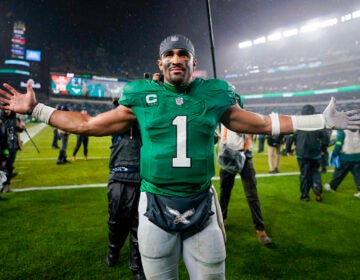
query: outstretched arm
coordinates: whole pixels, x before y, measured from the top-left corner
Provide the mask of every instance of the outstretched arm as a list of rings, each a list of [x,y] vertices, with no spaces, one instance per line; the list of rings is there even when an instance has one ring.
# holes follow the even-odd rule
[[[241,108],[237,104],[229,107],[222,117],[221,122],[228,128],[233,131],[241,133],[266,134],[271,134],[272,130],[272,125],[270,117],[265,115],[262,115],[247,111]]]
[[[94,136],[101,136],[110,135],[116,133],[124,132],[129,129],[136,118],[131,109],[124,106],[119,106],[115,109],[98,115],[94,117],[76,112],[55,110],[55,109],[37,102],[35,94],[29,81],[26,88],[27,90],[25,94],[20,93],[8,84],[3,85],[7,90],[0,89],[0,100],[3,104],[0,108],[5,109],[9,109],[17,113],[24,114],[28,113],[36,118],[53,126],[72,133],[79,134],[84,134]]]
[[[290,133],[294,131],[291,116],[273,114],[271,115],[263,115],[255,113],[242,109],[237,105],[233,105],[226,111],[222,118],[222,123],[230,129],[237,132],[255,134],[271,134],[276,135],[281,133],[284,134]]]
[[[121,105],[116,108],[110,111],[105,112],[93,117],[76,112],[67,111],[55,110],[50,119],[49,124],[71,133],[78,134],[83,134],[91,136],[103,136],[110,135],[127,131],[132,125],[135,122],[136,118],[131,109],[127,107]]]
[[[320,114],[301,116],[291,116],[274,114],[266,115],[262,115],[246,111],[235,105],[231,106],[224,114],[222,118],[223,124],[233,131],[240,132],[262,134],[271,134],[275,135],[280,134],[286,134],[297,131],[311,131],[325,129],[360,129],[360,108],[358,109],[345,112],[340,112],[336,111],[336,101],[333,97],[323,113],[324,114]]]

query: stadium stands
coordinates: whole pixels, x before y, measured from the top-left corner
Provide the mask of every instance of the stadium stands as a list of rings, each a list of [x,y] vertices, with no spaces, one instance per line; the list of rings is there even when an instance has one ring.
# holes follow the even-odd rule
[[[305,103],[317,104],[317,110],[322,110],[333,95],[339,100],[338,105],[340,109],[350,102],[359,102],[360,70],[360,39],[357,35],[360,27],[360,19],[347,21],[313,33],[300,34],[294,37],[284,38],[280,41],[269,42],[246,49],[239,49],[237,55],[231,56],[231,60],[223,61],[226,66],[223,74],[218,77],[223,78],[236,86],[238,92],[245,97],[245,105],[247,109],[260,113],[267,114],[276,109],[281,113],[288,114],[297,114]],[[129,63],[125,56],[110,56],[100,44],[93,55],[93,49],[85,51],[75,46],[71,49],[66,49],[51,56],[49,63],[51,72],[67,72],[96,74],[122,77],[126,79],[142,78],[143,70],[138,68],[148,63],[141,61]],[[112,100],[107,100],[78,98],[62,96],[59,98],[50,93],[38,93],[40,101],[53,105],[66,103],[74,110],[78,111],[85,107],[93,115],[112,108]],[[54,46],[49,45],[46,49],[55,49]]]
[[[335,96],[344,103],[351,102],[359,102],[359,90],[352,87],[360,84],[360,38],[355,35],[360,26],[360,19],[342,23],[325,30],[319,31],[315,34],[304,34],[289,38],[285,38],[281,41],[272,42],[246,49],[239,49],[238,60],[234,59],[223,78],[234,84],[239,92],[247,98],[245,102],[248,107],[261,113],[269,113],[275,108],[282,108],[281,113],[297,113],[304,103],[318,104],[322,106],[326,105],[331,96]],[[276,93],[283,93],[291,97],[285,98],[281,96],[272,98],[252,98],[255,94],[264,96]],[[309,94],[301,94],[295,97],[293,93],[305,92]],[[314,94],[319,92],[320,90],[324,94]]]

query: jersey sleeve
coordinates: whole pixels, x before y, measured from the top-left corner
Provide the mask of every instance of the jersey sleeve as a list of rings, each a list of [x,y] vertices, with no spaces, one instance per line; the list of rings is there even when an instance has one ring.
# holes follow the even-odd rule
[[[123,89],[123,93],[119,100],[119,104],[130,107],[137,106],[142,106],[143,100],[142,96],[144,96],[144,93],[151,91],[152,82],[148,80],[135,80],[130,82],[129,82],[125,85]]]
[[[207,85],[203,88],[205,88],[209,98],[208,102],[210,110],[215,110],[219,120],[227,109],[231,106],[237,103],[238,96],[235,91],[235,87],[229,83],[225,81],[217,79],[206,80]]]

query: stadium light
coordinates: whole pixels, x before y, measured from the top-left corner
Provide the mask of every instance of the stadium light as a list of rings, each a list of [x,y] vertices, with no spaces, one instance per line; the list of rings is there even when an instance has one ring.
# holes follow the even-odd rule
[[[345,22],[351,20],[352,19],[352,15],[351,14],[347,14],[343,16],[341,16],[341,22]]]
[[[330,19],[325,20],[321,22],[320,23],[320,27],[323,28],[324,28],[336,25],[338,23],[338,19],[336,18],[332,18]]]
[[[358,11],[354,11],[352,14],[352,17],[353,19],[358,18],[360,17],[360,10],[356,10]]]
[[[291,29],[283,31],[283,37],[289,37],[297,35],[299,32],[297,28],[292,28],[294,29]]]
[[[317,21],[314,21],[302,26],[300,29],[301,34],[302,33],[306,33],[315,31],[319,29],[320,25],[321,24]]]
[[[255,45],[257,45],[262,44],[266,42],[266,37],[262,36],[263,37],[260,37],[254,40],[253,43]]]
[[[273,33],[268,36],[268,40],[271,41],[276,41],[281,39],[282,38],[282,34],[279,32],[275,32],[277,33]]]
[[[252,41],[250,40],[244,41],[239,43],[238,47],[241,49],[250,47],[254,45],[264,44],[269,41],[276,41],[281,39],[298,35],[300,33],[308,33],[316,31],[320,29],[336,25],[340,22],[342,23],[356,18],[360,18],[360,10],[357,10],[339,17],[336,17],[323,20],[314,19],[309,21],[302,26],[298,28],[294,28],[284,29],[281,30],[268,35],[267,37],[262,36]]]
[[[252,46],[252,42],[249,40],[247,41],[240,42],[238,46],[240,49],[250,47]]]

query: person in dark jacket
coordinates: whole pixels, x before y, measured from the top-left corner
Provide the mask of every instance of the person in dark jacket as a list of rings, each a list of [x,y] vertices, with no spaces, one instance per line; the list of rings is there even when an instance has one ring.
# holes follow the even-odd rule
[[[13,171],[15,167],[14,165],[16,160],[17,152],[22,149],[22,141],[20,137],[20,133],[24,130],[25,126],[24,122],[17,118],[15,113],[9,110],[2,110],[1,116],[4,127],[4,132],[6,141],[5,144],[5,149],[3,149],[3,156],[5,157],[5,161],[4,172],[5,170],[7,180],[3,184],[3,192],[7,192],[11,191],[10,189],[11,179],[19,174]]]
[[[58,144],[58,142],[60,139],[58,131],[58,128],[54,127],[53,128],[53,136],[52,145],[52,149],[58,149],[60,148]],[[59,110],[61,109],[61,106],[59,105],[55,108]]]
[[[66,131],[59,129],[58,128],[58,133],[61,140],[61,146],[59,152],[58,158],[56,162],[56,164],[65,164],[71,162],[67,160],[67,152],[69,137],[69,133]],[[60,108],[61,111],[70,111],[68,107],[69,106],[63,105]]]
[[[109,215],[108,222],[108,250],[106,260],[106,264],[111,267],[117,264],[121,250],[129,234],[130,252],[130,268],[136,279],[146,279],[144,274],[139,250],[137,233],[138,227],[138,207],[140,195],[140,187],[141,183],[140,174],[140,149],[142,144],[138,127],[135,124],[130,130],[122,134],[112,136],[112,142],[110,160],[109,162],[110,174],[108,182],[108,211]],[[114,106],[118,105],[117,101],[114,101]]]
[[[2,119],[3,110],[0,110],[0,199],[1,201],[3,190],[3,183],[7,182],[6,171],[6,158],[7,158],[6,154],[6,150],[7,138],[5,125]]]
[[[322,146],[323,149],[321,153],[321,158],[320,163],[321,169],[321,173],[327,173],[327,169],[329,160],[329,156],[328,147]],[[331,132],[333,131],[327,131],[327,133],[329,140],[329,146],[331,146],[335,144],[333,143],[335,142],[331,141]]]
[[[73,151],[72,157],[72,161],[76,161],[76,155],[82,144],[83,146],[83,150],[84,160],[88,160],[88,150],[89,140],[89,136],[83,134],[80,134],[76,135],[77,139],[76,144]],[[80,111],[83,114],[88,115],[87,110],[84,109]]]
[[[291,139],[294,141],[296,155],[300,171],[300,190],[301,194],[300,199],[303,201],[310,201],[309,193],[311,188],[314,192],[316,201],[321,201],[322,187],[320,168],[321,151],[329,145],[329,138],[326,131],[304,131],[295,133]],[[310,115],[315,114],[315,108],[311,105],[304,105],[301,114],[306,115]],[[287,141],[286,145],[286,149],[288,156],[292,155],[291,151],[292,141]]]

